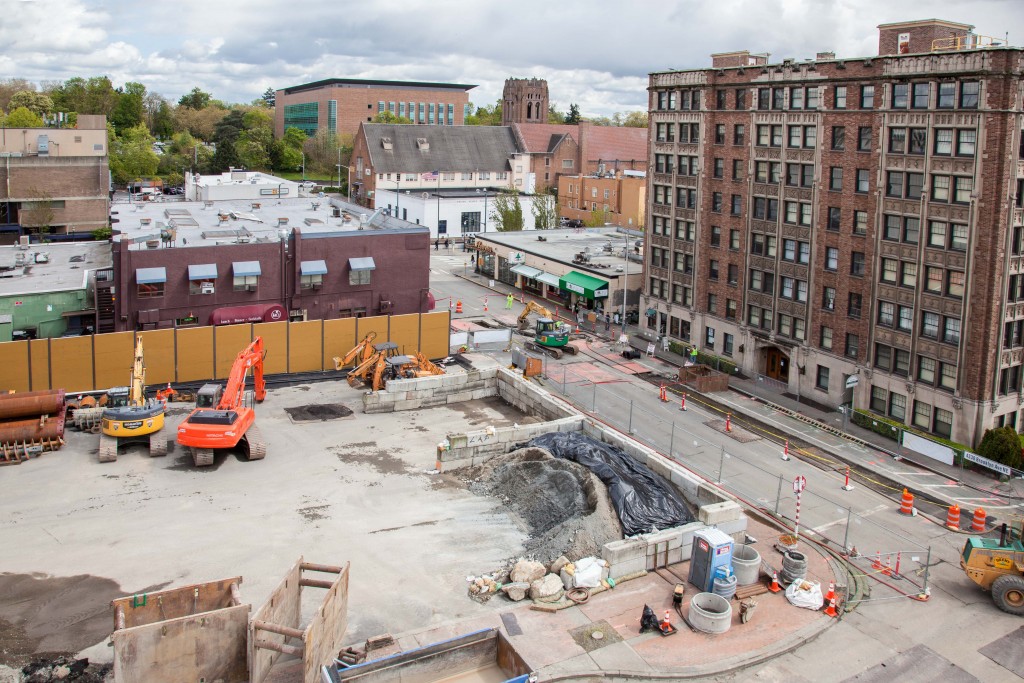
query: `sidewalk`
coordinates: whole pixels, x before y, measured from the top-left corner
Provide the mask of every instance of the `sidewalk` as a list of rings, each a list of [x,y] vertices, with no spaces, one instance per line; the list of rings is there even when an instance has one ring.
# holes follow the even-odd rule
[[[990,524],[1024,514],[1024,479],[1012,479],[1004,483],[985,472],[949,465],[903,448],[897,443],[844,419],[839,411],[826,411],[817,406],[797,401],[795,396],[780,393],[756,379],[733,376],[730,380],[730,392],[714,392],[709,397],[730,407],[733,413],[773,425],[782,434],[798,437],[816,444],[823,452],[906,488],[924,501],[930,499],[936,506],[960,505],[963,526],[969,525],[973,510],[982,506],[988,515]],[[518,301],[521,291],[495,280],[491,288],[487,279],[477,274],[456,275],[502,295],[513,293]],[[658,341],[655,334],[636,325],[627,325],[625,330],[634,346],[646,347],[648,343]],[[624,327],[613,325],[607,333],[602,322],[598,322],[595,329],[585,324],[582,331],[605,340],[616,342]],[[655,349],[655,358],[673,368],[685,364],[683,356],[662,349],[659,343]],[[550,302],[527,295],[539,303],[550,306]],[[938,517],[942,516],[937,506],[932,513]]]

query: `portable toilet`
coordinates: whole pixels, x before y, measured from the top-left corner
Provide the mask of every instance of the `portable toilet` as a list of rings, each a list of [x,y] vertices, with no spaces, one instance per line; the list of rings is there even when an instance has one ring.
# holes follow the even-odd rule
[[[704,592],[712,592],[714,578],[718,569],[723,566],[726,577],[730,570],[734,542],[732,538],[722,531],[715,528],[708,528],[695,532],[693,540],[688,581]]]

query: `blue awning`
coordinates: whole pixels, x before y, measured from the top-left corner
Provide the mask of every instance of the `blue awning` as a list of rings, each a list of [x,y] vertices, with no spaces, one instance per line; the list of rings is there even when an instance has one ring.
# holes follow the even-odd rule
[[[246,261],[244,262],[233,262],[232,266],[233,270],[233,275],[236,277],[261,276],[261,272],[260,261]]]
[[[136,270],[136,280],[138,284],[145,284],[166,283],[167,279],[166,274],[166,269],[163,267],[155,267],[153,268],[140,268]]]
[[[325,260],[316,260],[312,261],[302,261],[300,264],[300,271],[301,275],[324,275],[328,272]]]
[[[350,258],[349,261],[350,269],[354,271],[371,270],[375,270],[375,263],[373,257],[364,257],[362,258]]]
[[[217,264],[213,263],[211,264],[197,264],[188,266],[188,278],[190,281],[201,280],[217,280]]]

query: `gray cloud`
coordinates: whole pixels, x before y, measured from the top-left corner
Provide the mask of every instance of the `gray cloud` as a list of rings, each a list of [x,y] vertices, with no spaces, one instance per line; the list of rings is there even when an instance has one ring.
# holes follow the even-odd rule
[[[733,0],[713,3],[702,0],[636,0],[626,3],[603,0],[520,1],[515,4],[453,0],[376,0],[371,3],[308,2],[285,6],[276,0],[248,0],[243,4],[218,0],[180,0],[171,5],[146,6],[113,0],[23,0],[9,8],[0,29],[0,40],[7,48],[0,56],[0,77],[22,77],[37,81],[106,74],[118,84],[135,79],[173,100],[197,85],[225,101],[248,102],[270,87],[277,88],[329,77],[345,77],[478,83],[469,96],[476,105],[498,100],[505,77],[546,77],[552,99],[563,111],[576,102],[585,114],[601,115],[646,108],[647,74],[653,71],[707,67],[710,53],[740,49],[772,54],[772,62],[788,57],[807,58],[828,49],[850,57],[871,55],[876,51],[878,23],[932,17],[977,24],[979,34],[1009,31],[1011,43],[1024,43],[1024,13],[1018,0],[980,0],[970,3],[936,0],[917,12],[882,0]]]

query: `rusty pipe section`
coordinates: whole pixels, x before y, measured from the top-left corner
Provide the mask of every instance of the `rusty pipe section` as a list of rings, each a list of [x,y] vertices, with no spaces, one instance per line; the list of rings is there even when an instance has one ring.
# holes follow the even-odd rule
[[[64,416],[62,412],[58,416],[50,417],[38,417],[34,419],[15,420],[0,422],[0,444],[21,443],[28,443],[40,441],[56,441],[62,439],[64,428]]]
[[[58,390],[37,391],[9,394],[0,394],[0,420],[9,420],[26,417],[63,414],[65,407],[65,392],[62,388]]]

